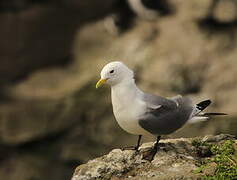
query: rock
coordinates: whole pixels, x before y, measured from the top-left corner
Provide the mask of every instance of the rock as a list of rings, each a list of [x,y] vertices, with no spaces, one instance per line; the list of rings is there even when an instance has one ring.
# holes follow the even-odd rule
[[[121,151],[120,149],[114,149],[108,154],[90,161],[77,167],[71,180],[80,180],[103,179],[103,180],[110,179],[160,179],[164,180],[173,179],[199,179],[205,175],[214,175],[216,169],[218,165],[214,162],[209,163],[206,168],[203,168],[203,173],[195,173],[195,171],[198,167],[198,163],[205,160],[204,159],[195,155],[192,143],[195,139],[187,139],[184,138],[180,139],[169,139],[161,141],[162,146],[156,155],[154,159],[150,162],[143,160],[143,154],[147,149],[152,148],[152,143],[143,144],[138,153],[134,151],[130,150]],[[237,139],[230,136],[226,135],[225,138],[219,138],[219,136],[211,136],[217,140],[212,142],[215,144],[223,144],[227,140],[233,138],[236,147]],[[213,155],[208,155],[207,159]],[[199,142],[205,143],[205,141],[201,141]]]

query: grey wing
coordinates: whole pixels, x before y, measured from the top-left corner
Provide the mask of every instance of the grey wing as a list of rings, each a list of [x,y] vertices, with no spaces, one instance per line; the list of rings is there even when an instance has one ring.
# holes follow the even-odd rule
[[[189,118],[191,113],[192,113],[193,107],[189,98],[186,98],[181,96],[177,96],[169,99],[158,96],[151,95],[149,94],[145,94],[143,99],[147,104],[147,108],[146,113],[141,116],[139,120],[139,125],[146,130],[153,134],[158,135],[169,134],[175,131],[184,125]],[[154,108],[154,107],[158,107],[159,108]]]

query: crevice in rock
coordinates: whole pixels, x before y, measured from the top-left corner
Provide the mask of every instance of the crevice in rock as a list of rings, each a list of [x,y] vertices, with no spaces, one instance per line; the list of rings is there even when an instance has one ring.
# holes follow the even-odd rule
[[[236,17],[232,14],[234,14],[233,11],[230,17],[230,15],[226,17],[224,13],[219,12],[218,9],[222,9],[222,12],[224,11],[228,11],[228,7],[230,7],[230,6],[236,9],[237,9],[237,2],[234,0],[229,0],[223,1],[217,0],[213,0],[209,8],[208,13],[203,19],[198,20],[198,24],[200,28],[205,30],[211,33],[230,33],[237,28],[237,17]],[[228,3],[229,1],[229,6],[224,5]]]
[[[212,16],[207,16],[207,17],[198,21],[198,24],[200,28],[205,30],[209,32],[215,33],[216,31],[216,33],[221,32],[225,33],[228,32],[226,33],[233,31],[231,30],[236,30],[237,26],[237,20],[232,22],[221,22],[217,20]]]
[[[236,45],[236,41],[237,35],[236,37],[237,24],[237,20],[230,22],[221,22],[217,20],[212,16],[208,16],[208,17],[198,21],[198,25],[200,29],[205,31],[208,37],[223,35],[225,36],[225,40],[224,38],[225,43],[220,44],[220,50],[223,51],[230,51],[234,49]]]
[[[175,11],[174,7],[168,2],[170,1],[164,0],[141,0],[143,4],[147,5],[145,6],[156,11],[158,11],[161,16],[172,15]]]

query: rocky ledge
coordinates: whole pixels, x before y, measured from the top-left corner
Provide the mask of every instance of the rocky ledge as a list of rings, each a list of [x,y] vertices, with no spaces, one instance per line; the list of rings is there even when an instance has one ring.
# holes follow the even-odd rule
[[[189,138],[171,139],[161,140],[160,148],[153,160],[150,162],[143,159],[144,154],[151,150],[153,143],[146,143],[141,146],[138,152],[131,150],[126,150],[114,149],[108,154],[90,161],[77,167],[71,180],[82,180],[101,179],[105,180],[110,179],[114,180],[125,179],[140,179],[138,180],[156,179],[162,180],[179,179],[233,179],[237,178],[237,137],[230,135],[222,134],[215,136],[209,136],[193,138]]]

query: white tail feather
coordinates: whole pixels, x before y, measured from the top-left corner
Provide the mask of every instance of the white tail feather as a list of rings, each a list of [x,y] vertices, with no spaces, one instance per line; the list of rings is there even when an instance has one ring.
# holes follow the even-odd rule
[[[187,123],[192,124],[202,122],[207,120],[208,118],[209,120],[209,117],[203,116],[198,116],[200,117],[195,116],[193,117],[187,121]]]
[[[209,117],[213,116],[222,115],[228,115],[224,113],[206,113],[202,112],[203,110],[211,104],[211,100],[206,100],[204,101],[203,101],[195,105],[194,106],[191,114],[190,115],[189,120],[186,122],[191,124],[205,121],[209,119]]]

